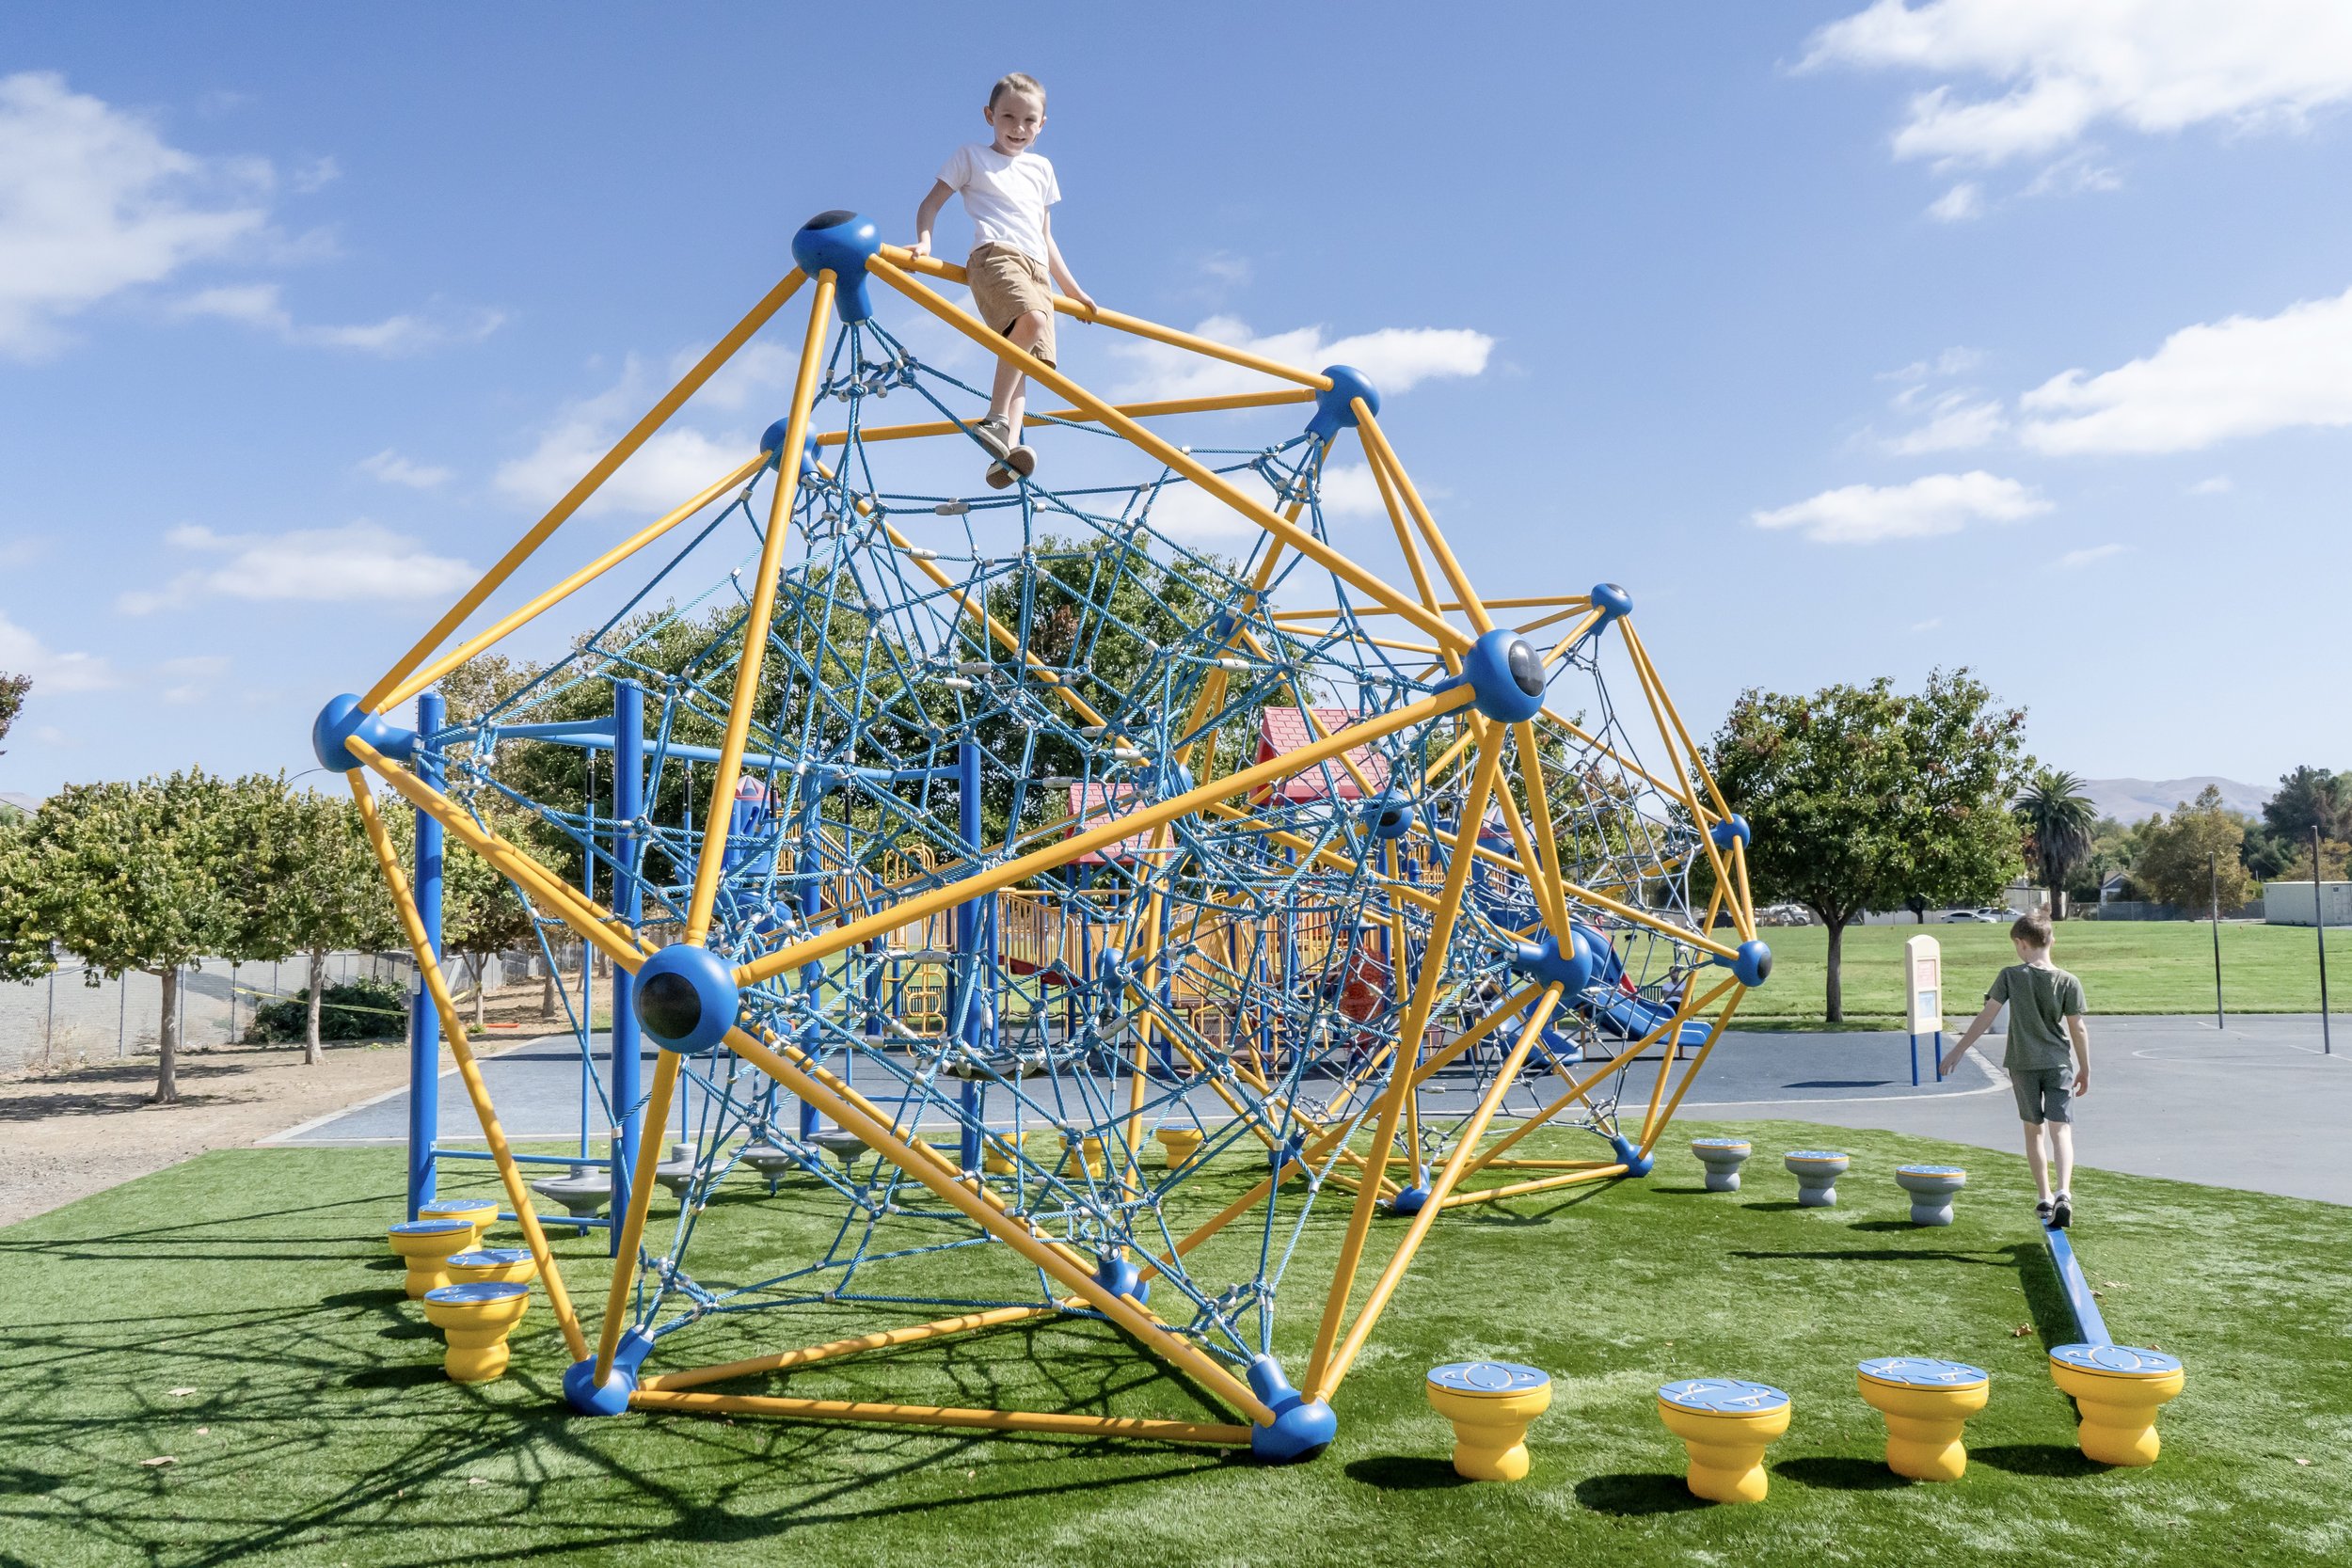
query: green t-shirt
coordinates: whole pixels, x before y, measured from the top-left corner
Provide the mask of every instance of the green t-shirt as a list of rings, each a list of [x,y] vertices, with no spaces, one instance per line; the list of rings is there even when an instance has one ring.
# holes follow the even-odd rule
[[[2054,966],[2018,964],[2002,969],[1987,993],[1987,1001],[2009,1003],[2009,1024],[2004,1067],[2014,1071],[2064,1068],[2071,1061],[2071,1048],[2062,1019],[2082,1016],[2087,1010],[2083,989],[2076,975]]]

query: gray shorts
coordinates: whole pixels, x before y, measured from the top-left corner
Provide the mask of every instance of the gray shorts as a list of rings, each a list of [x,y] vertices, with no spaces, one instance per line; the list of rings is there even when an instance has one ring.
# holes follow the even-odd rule
[[[2074,1068],[2070,1065],[2057,1068],[2010,1069],[2010,1078],[2022,1122],[2037,1125],[2044,1122],[2070,1123]]]

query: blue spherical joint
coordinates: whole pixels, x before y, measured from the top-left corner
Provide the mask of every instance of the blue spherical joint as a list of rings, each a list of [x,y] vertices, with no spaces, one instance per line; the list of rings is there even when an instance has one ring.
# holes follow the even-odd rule
[[[628,1411],[629,1399],[639,1386],[639,1369],[654,1346],[653,1338],[633,1327],[621,1336],[611,1370],[600,1384],[596,1380],[594,1357],[585,1358],[570,1366],[561,1380],[566,1403],[576,1414],[591,1416],[617,1416]]]
[[[1752,845],[1752,831],[1744,816],[1736,814],[1710,826],[1709,835],[1717,850],[1728,853],[1735,842],[1742,846]]]
[[[1316,411],[1307,427],[1310,434],[1326,442],[1334,438],[1342,429],[1354,429],[1360,423],[1352,404],[1361,398],[1368,411],[1376,416],[1380,406],[1379,394],[1362,372],[1344,364],[1326,367],[1322,373],[1333,383],[1329,389],[1319,391],[1315,399]]]
[[[1570,952],[1562,954],[1556,937],[1547,933],[1539,942],[1517,943],[1513,959],[1514,969],[1534,980],[1562,986],[1565,996],[1574,998],[1593,982],[1597,961],[1589,940],[1581,930],[1573,927]]]
[[[1491,720],[1514,723],[1529,721],[1541,710],[1548,678],[1540,655],[1529,640],[1502,627],[1481,636],[1465,657],[1461,680],[1471,687],[1477,710]]]
[[[835,275],[837,314],[844,323],[865,322],[873,314],[867,288],[866,262],[879,253],[882,242],[875,223],[845,209],[820,213],[802,227],[792,238],[791,252],[798,266],[812,279],[827,269]]]
[[[346,693],[329,700],[315,720],[311,736],[314,752],[322,767],[344,773],[364,766],[345,743],[356,736],[383,756],[405,762],[414,759],[418,737],[414,732],[389,724],[381,716],[365,710],[358,696]]]
[[[1595,630],[1603,629],[1613,621],[1629,614],[1632,607],[1631,595],[1621,586],[1615,583],[1602,582],[1595,585],[1590,591],[1589,597],[1593,608],[1601,612],[1601,618],[1596,625]]]
[[[666,947],[645,961],[637,974],[633,1002],[639,1023],[661,1049],[683,1055],[701,1055],[716,1053],[739,1015],[739,994],[731,966],[706,947],[677,944]]]
[[[1415,805],[1409,798],[1395,794],[1386,794],[1374,798],[1365,804],[1365,820],[1370,836],[1378,841],[1391,841],[1403,838],[1411,831],[1415,818]]]
[[[771,467],[780,467],[781,449],[788,438],[790,420],[788,417],[774,420],[761,436],[760,450]],[[823,478],[819,456],[819,444],[815,434],[804,434],[800,476],[803,483],[821,482]]]
[[[1131,1297],[1139,1304],[1148,1304],[1152,1286],[1142,1279],[1139,1266],[1128,1259],[1104,1255],[1099,1261],[1094,1276],[1097,1283],[1112,1295]]]
[[[1624,1164],[1626,1176],[1637,1178],[1648,1175],[1653,1168],[1654,1161],[1650,1155],[1642,1152],[1635,1144],[1621,1132],[1611,1134],[1611,1143],[1617,1161]]]
[[[1431,1195],[1428,1171],[1425,1165],[1417,1167],[1412,1182],[1402,1188],[1391,1201],[1390,1212],[1394,1217],[1408,1218],[1419,1213],[1425,1206]]]
[[[1760,986],[1769,978],[1772,969],[1773,958],[1770,947],[1761,940],[1750,940],[1740,944],[1728,964],[1742,986],[1753,988]]]
[[[1308,1401],[1290,1382],[1271,1355],[1261,1354],[1251,1361],[1247,1377],[1253,1391],[1274,1413],[1273,1422],[1252,1426],[1251,1456],[1263,1464],[1292,1464],[1313,1459],[1327,1449],[1336,1435],[1336,1418],[1325,1401]]]

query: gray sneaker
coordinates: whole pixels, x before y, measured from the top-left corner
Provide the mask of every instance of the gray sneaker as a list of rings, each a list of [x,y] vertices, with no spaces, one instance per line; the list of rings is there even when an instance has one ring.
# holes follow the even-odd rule
[[[1001,417],[991,415],[984,418],[972,427],[973,434],[992,457],[999,461],[1008,461],[1014,447],[1009,421]]]

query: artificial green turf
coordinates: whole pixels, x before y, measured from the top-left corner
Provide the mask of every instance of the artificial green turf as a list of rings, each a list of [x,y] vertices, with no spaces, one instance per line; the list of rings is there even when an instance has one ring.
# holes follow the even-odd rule
[[[1705,1195],[1679,1137],[1729,1126],[1681,1126],[1652,1179],[1447,1215],[1338,1399],[1339,1440],[1313,1464],[1269,1470],[1217,1451],[1139,1444],[676,1417],[568,1418],[556,1392],[565,1356],[543,1302],[535,1303],[505,1380],[468,1388],[441,1378],[438,1339],[404,1297],[380,1228],[397,1214],[398,1152],[279,1149],[218,1152],[0,1232],[0,1563],[807,1562],[831,1564],[1609,1563],[2306,1563],[2352,1558],[2345,1492],[2352,1387],[2345,1304],[2352,1294],[2352,1214],[2322,1204],[2089,1171],[2076,1239],[2117,1337],[2183,1354],[2188,1388],[2163,1415],[2164,1457],[2153,1470],[2109,1471],[2080,1459],[2041,1353],[2063,1322],[2016,1160],[1918,1139],[1784,1123],[1744,1123],[1759,1149],[1741,1195]],[[1210,1407],[1098,1324],[1001,1331],[826,1365],[771,1386],[808,1394],[1186,1417]],[[1795,1423],[1772,1454],[1772,1497],[1759,1508],[1710,1509],[1689,1497],[1652,1393],[1665,1380],[1710,1373],[1763,1379],[1792,1391]],[[1970,1472],[1949,1487],[1899,1484],[1880,1464],[1883,1429],[1853,1389],[1856,1360],[1895,1352],[1961,1357],[1992,1370],[1993,1403],[1970,1427]],[[1427,1367],[1462,1356],[1507,1357],[1548,1369],[1557,1390],[1521,1485],[1460,1484],[1445,1461],[1451,1435],[1421,1392]],[[809,1206],[738,1180],[705,1217],[696,1267],[751,1260],[817,1224]],[[824,1338],[835,1325],[913,1320],[872,1309],[695,1330],[691,1358]],[[1954,1227],[1913,1229],[1888,1170],[1920,1157],[1970,1165]],[[1773,1152],[1825,1142],[1856,1154],[1836,1211],[1799,1211]],[[1303,1246],[1277,1350],[1300,1366],[1337,1218]],[[563,1241],[575,1297],[593,1303],[606,1275],[591,1243]],[[995,1271],[968,1252],[925,1264],[964,1288]]]
[[[2081,977],[2093,1014],[2210,1013],[2215,1004],[2213,927],[2194,922],[2105,922],[2075,920],[2058,925],[2054,961]],[[2309,927],[2224,923],[2219,928],[2224,1001],[2229,1010],[2249,1012],[2316,1012],[2319,1003],[2316,933]],[[1820,1018],[1824,1003],[1826,927],[1796,927],[1763,930],[1775,960],[1770,982],[1742,998],[1740,1019]],[[1902,944],[1924,928],[1907,925],[1849,927],[1844,934],[1841,971],[1844,1006],[1849,1017],[1900,1018],[1904,1005]],[[2006,922],[1924,927],[1940,942],[1945,965],[1947,1018],[1965,1021],[2000,968],[2016,961]],[[2341,1009],[2352,995],[2352,933],[2331,932],[2331,1001]]]

